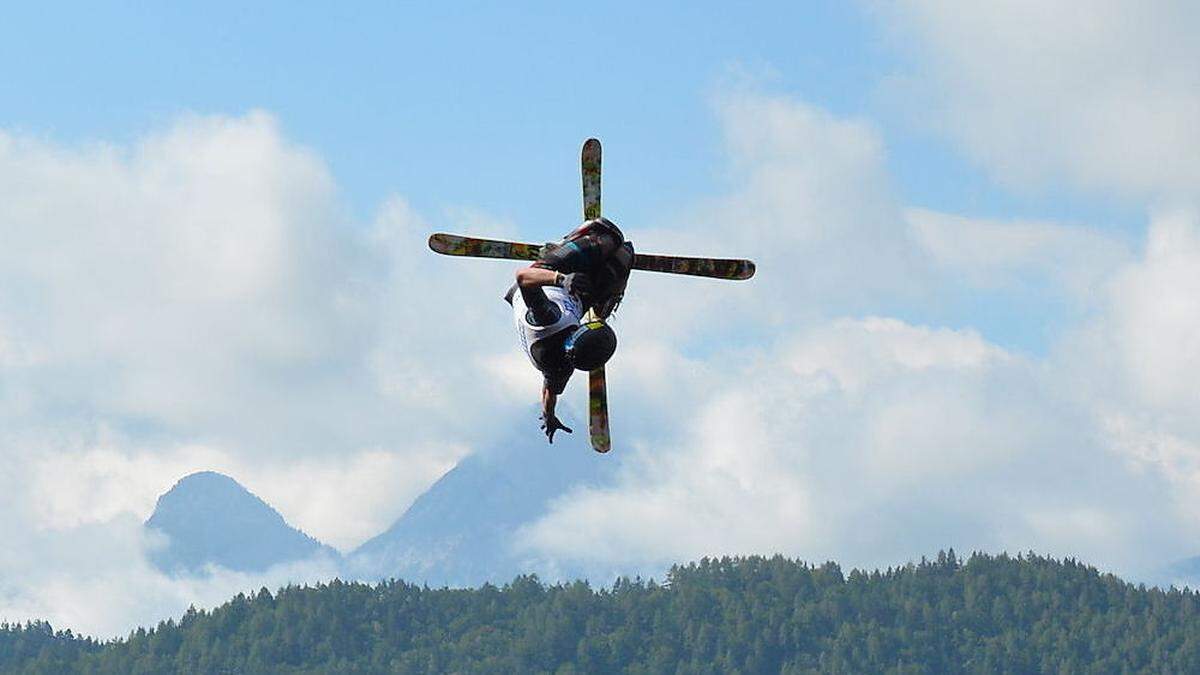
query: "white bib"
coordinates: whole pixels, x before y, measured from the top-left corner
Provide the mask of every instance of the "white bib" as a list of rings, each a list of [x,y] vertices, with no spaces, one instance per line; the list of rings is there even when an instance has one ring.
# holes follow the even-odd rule
[[[562,289],[555,286],[541,287],[549,301],[558,307],[561,315],[557,321],[546,326],[535,326],[527,320],[528,308],[519,289],[513,294],[512,305],[516,327],[523,349],[535,367],[539,367],[532,355],[532,345],[537,341],[555,334],[565,329],[577,327],[580,323],[582,312],[577,300]]]

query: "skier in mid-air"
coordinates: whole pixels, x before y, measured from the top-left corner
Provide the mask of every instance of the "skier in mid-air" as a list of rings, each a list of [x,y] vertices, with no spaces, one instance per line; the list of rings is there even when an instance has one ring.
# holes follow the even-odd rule
[[[631,269],[740,281],[753,277],[756,265],[750,260],[638,254],[615,225],[601,216],[601,143],[593,137],[584,142],[580,156],[584,224],[556,243],[540,245],[434,232],[429,238],[430,249],[444,255],[499,259],[533,260],[533,265],[516,273],[517,282],[504,298],[511,304],[523,349],[544,378],[542,397],[542,428],[551,444],[557,430],[572,432],[554,416],[557,399],[575,369],[588,371],[588,429],[592,449],[605,454],[611,449],[605,364],[616,349],[616,336],[604,321],[621,301]]]
[[[605,320],[621,301],[634,260],[634,249],[614,223],[605,218],[596,218],[585,222],[557,243],[546,244],[536,262],[516,272],[516,283],[504,297],[513,306],[514,318],[522,347],[534,365],[543,375],[541,426],[551,444],[557,430],[573,433],[554,415],[557,398],[563,391],[574,370],[591,371],[604,365],[616,350],[616,335]],[[593,315],[584,320],[590,309]]]

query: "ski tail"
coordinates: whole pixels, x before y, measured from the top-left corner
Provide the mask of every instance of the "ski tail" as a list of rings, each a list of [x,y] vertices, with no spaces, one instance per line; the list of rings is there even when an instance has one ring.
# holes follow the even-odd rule
[[[601,170],[602,148],[599,140],[590,137],[584,144],[581,153],[581,163],[583,206],[583,214],[585,221],[601,217]]]
[[[597,453],[607,453],[611,448],[611,440],[608,415],[605,366],[600,367],[589,372],[588,384],[589,388],[589,433],[592,446]]]

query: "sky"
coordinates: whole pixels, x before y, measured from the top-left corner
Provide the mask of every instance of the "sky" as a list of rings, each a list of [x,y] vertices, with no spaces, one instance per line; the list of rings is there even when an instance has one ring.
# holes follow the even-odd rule
[[[42,617],[90,634],[115,635],[242,589],[329,574],[320,565],[180,582],[147,568],[140,524],[173,481],[199,468],[228,472],[315,537],[346,551],[382,530],[453,463],[516,428],[534,434],[538,378],[518,351],[500,295],[513,266],[434,257],[424,246],[434,230],[548,241],[579,220],[578,148],[589,135],[605,142],[604,208],[642,251],[754,257],[760,274],[745,284],[639,275],[615,324],[622,341],[610,375],[615,455],[621,477],[612,487],[574,491],[523,532],[520,544],[541,555],[642,571],[712,553],[776,553],[864,566],[899,564],[947,548],[1070,555],[1134,577],[1200,551],[1200,394],[1200,168],[1200,10],[1188,2],[911,2],[565,6],[561,3],[321,6],[314,3],[77,4],[12,8],[0,28],[0,421],[0,529],[0,618]],[[564,404],[567,423],[582,421],[583,388],[574,382]],[[562,451],[586,451],[577,433]]]

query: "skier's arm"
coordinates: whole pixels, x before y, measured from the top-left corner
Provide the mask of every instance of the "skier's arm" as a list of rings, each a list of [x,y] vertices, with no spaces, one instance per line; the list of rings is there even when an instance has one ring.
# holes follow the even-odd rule
[[[542,397],[543,410],[542,417],[542,423],[541,427],[546,434],[550,443],[552,443],[555,432],[560,429],[568,433],[572,433],[572,429],[568,428],[559,421],[555,415],[555,408],[557,399],[557,395],[548,384],[543,386]]]
[[[560,314],[555,305],[549,301],[542,287],[553,284],[557,279],[557,274],[551,270],[530,267],[519,270],[516,274],[517,285],[525,304],[529,308],[534,325],[542,326],[551,324],[559,319]],[[545,280],[549,275],[549,285]]]
[[[531,266],[517,270],[516,277],[516,281],[521,288],[530,288],[546,286],[558,285],[560,273],[552,269]]]
[[[550,269],[535,266],[531,266],[517,270],[516,277],[518,286],[525,291],[546,286],[557,286],[563,288],[566,292],[581,297],[585,297],[590,290],[590,282],[586,275],[580,272],[566,274]]]

